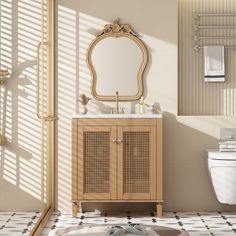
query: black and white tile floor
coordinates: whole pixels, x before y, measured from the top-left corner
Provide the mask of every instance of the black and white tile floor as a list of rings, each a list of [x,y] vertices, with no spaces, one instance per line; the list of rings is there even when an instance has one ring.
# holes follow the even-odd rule
[[[49,232],[53,229],[84,224],[92,224],[96,225],[103,224],[125,224],[130,222],[135,223],[140,223],[148,225],[156,225],[170,227],[178,229],[183,229],[189,232],[190,236],[227,236],[236,235],[236,213],[220,213],[212,212],[214,213],[204,212],[197,213],[185,212],[186,213],[178,212],[165,212],[162,218],[157,218],[153,213],[145,213],[141,214],[135,213],[128,213],[120,214],[110,213],[102,215],[93,212],[91,213],[78,214],[78,218],[72,218],[70,214],[54,213],[43,230],[40,236],[47,236]],[[36,213],[20,212],[16,213],[8,212],[0,213],[0,236],[28,236],[30,232],[40,215],[40,213]]]
[[[46,226],[42,231],[41,236],[47,236],[49,232],[53,229],[74,226],[84,224],[91,224],[95,225],[104,224],[125,224],[130,222],[135,223],[141,223],[145,225],[154,225],[163,226],[186,230],[190,236],[229,236],[233,235],[236,236],[236,213],[230,213],[202,212],[198,213],[184,212],[186,213],[178,212],[169,212],[164,214],[162,218],[157,218],[153,213],[139,214],[135,213],[115,214],[110,213],[102,215],[94,213],[90,213],[78,214],[78,218],[72,218],[70,214],[54,213],[49,220]]]
[[[40,216],[40,213],[36,212],[0,212],[0,236],[28,236],[30,232],[33,228],[35,224]]]

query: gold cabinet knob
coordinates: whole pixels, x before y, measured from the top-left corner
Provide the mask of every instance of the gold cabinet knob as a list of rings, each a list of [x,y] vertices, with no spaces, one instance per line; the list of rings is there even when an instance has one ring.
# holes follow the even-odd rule
[[[121,144],[123,141],[120,139],[118,139],[117,142],[117,144]]]
[[[118,144],[122,143],[123,141],[121,139],[115,140],[117,139],[113,139],[112,142]]]

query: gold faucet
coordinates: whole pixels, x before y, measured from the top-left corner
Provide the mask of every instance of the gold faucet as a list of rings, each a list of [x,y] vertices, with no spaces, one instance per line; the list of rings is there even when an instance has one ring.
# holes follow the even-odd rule
[[[116,93],[116,114],[119,114],[119,94],[117,90]]]
[[[123,108],[119,108],[119,94],[117,90],[116,92],[116,107],[115,108],[111,108],[111,114],[124,114],[125,113],[125,109]]]
[[[111,109],[111,113],[114,114],[124,114],[124,108],[119,108],[119,94],[117,90],[116,93],[116,97],[115,95],[116,99],[116,107]]]

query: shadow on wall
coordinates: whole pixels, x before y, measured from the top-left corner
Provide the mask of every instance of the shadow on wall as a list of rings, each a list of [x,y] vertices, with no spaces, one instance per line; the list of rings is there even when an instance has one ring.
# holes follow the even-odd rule
[[[188,126],[176,120],[176,116],[168,112],[164,112],[163,116],[164,116],[164,165],[164,210],[179,211],[215,211],[216,207],[220,211],[235,211],[236,207],[219,203],[215,195],[208,171],[207,160],[207,154],[204,150],[217,148],[218,144],[218,139]],[[82,206],[84,211],[92,211],[95,209],[102,212],[107,211],[129,211],[133,212],[148,211],[155,211],[155,204],[151,203],[114,203],[83,203]]]
[[[201,120],[195,119],[192,126],[187,124],[192,121],[191,117],[180,119],[173,114],[177,111],[177,74],[177,16],[176,1],[149,0],[148,2],[143,0],[119,0],[120,10],[115,9],[113,0],[100,0],[98,4],[91,0],[70,1],[64,0],[56,0],[56,6],[56,38],[56,66],[58,115],[60,119],[58,123],[58,139],[57,144],[58,160],[57,175],[58,173],[57,194],[58,210],[71,212],[71,114],[78,112],[78,94],[83,93],[90,96],[90,86],[91,78],[86,61],[86,52],[89,44],[94,37],[93,33],[100,30],[107,22],[111,22],[116,18],[121,17],[122,21],[130,23],[142,35],[151,55],[151,63],[146,74],[145,87],[148,103],[159,102],[164,111],[164,148],[164,176],[165,210],[172,211],[201,211],[232,210],[232,207],[217,203],[208,175],[204,149],[217,147],[217,138],[208,131],[208,124],[215,123],[214,131],[225,125],[226,119],[220,120],[216,118],[207,119],[202,127],[196,126]],[[155,209],[153,204],[133,204],[90,203],[84,204],[84,210],[92,210],[97,209],[121,211],[127,210],[134,211],[142,211]],[[105,103],[94,101],[89,104],[88,108],[91,113],[107,112],[114,103]],[[149,12],[144,17],[140,17],[144,12]],[[127,108],[131,108],[132,104],[126,103]],[[166,25],[163,30],[163,21]]]
[[[88,16],[92,16],[90,18],[94,24],[95,30],[88,30],[92,34],[97,33],[96,28],[98,31],[103,27],[105,22],[112,22],[114,19],[121,18],[123,23],[124,22],[132,23],[132,25],[137,32],[141,32],[147,34],[171,44],[176,44],[176,39],[175,30],[171,30],[173,27],[173,21],[175,22],[177,28],[177,23],[175,18],[175,14],[168,14],[168,12],[176,12],[176,5],[175,1],[171,0],[167,0],[161,7],[161,11],[158,10],[158,0],[150,0],[146,1],[142,0],[123,0],[114,1],[102,0],[98,3],[94,3],[94,1],[90,0],[79,0],[79,4],[76,0],[72,1],[62,0],[56,0],[56,6],[59,6],[65,9],[73,10],[78,13],[84,13]],[[163,29],[163,20],[153,20],[157,18],[157,11],[158,13],[158,19],[165,19],[164,25],[166,29],[171,29],[169,30],[163,30],[157,31],[157,29]],[[146,11],[145,17],[141,17]]]
[[[41,0],[21,0],[17,1],[7,0],[1,0],[0,5],[0,60],[1,66],[8,68],[11,72],[11,77],[4,85],[0,87],[0,132],[4,134],[7,138],[7,144],[0,148],[0,211],[37,211],[40,209],[41,181],[41,162],[41,142],[40,138],[41,124],[36,118],[35,110],[36,92],[35,90],[36,86],[35,82],[36,72],[35,61],[36,47],[41,37]],[[22,201],[16,201],[16,197]]]
[[[218,204],[210,178],[208,170],[206,149],[218,149],[218,139],[214,137],[182,123],[176,119],[176,116],[168,112],[164,112],[164,189],[165,208],[174,211],[215,211],[217,206],[218,211],[236,210],[236,207],[219,203]]]
[[[77,82],[75,82],[76,90],[76,99],[78,98],[78,94],[83,93],[90,95],[91,76],[87,65],[86,58],[87,50],[91,41],[95,38],[95,34],[101,30],[105,24],[112,22],[115,19],[121,17],[123,23],[124,22],[131,23],[135,30],[140,33],[141,39],[145,41],[149,54],[149,61],[144,76],[144,87],[145,85],[144,95],[146,98],[149,88],[150,76],[153,81],[156,76],[152,73],[148,73],[153,62],[153,52],[158,53],[159,58],[161,58],[164,51],[155,46],[160,42],[161,44],[160,48],[164,48],[168,45],[176,46],[174,33],[170,30],[163,31],[157,29],[163,29],[162,25],[162,21],[155,22],[155,27],[150,27],[150,23],[156,16],[156,12],[151,11],[149,15],[141,20],[136,21],[142,13],[145,7],[147,11],[153,8],[152,4],[155,6],[159,5],[155,1],[150,0],[149,4],[143,4],[143,1],[139,0],[140,1],[129,0],[129,4],[125,1],[119,1],[119,8],[123,10],[116,12],[114,1],[102,0],[98,5],[91,1],[80,0],[79,5],[77,1],[72,1],[58,0],[56,4],[57,10],[57,27],[61,50],[58,54],[64,59],[63,64],[60,61],[61,70],[60,74],[66,77],[70,77],[70,81],[72,81],[73,76],[76,76]],[[112,102],[108,103],[104,102],[99,104],[95,101],[91,101],[89,105],[89,112],[94,114],[108,110],[102,105],[109,106],[115,106]],[[171,10],[176,6],[170,1],[166,1],[162,7],[163,9],[161,14],[166,14],[162,12],[167,12],[167,9]],[[125,108],[128,113],[132,108],[134,106],[129,103],[121,103],[121,106]],[[130,14],[130,7],[134,3],[138,8]],[[169,28],[173,19],[169,19],[165,24],[166,28]],[[163,71],[155,61],[155,67]],[[76,112],[79,110],[77,102],[75,105]],[[67,74],[63,73],[63,68]],[[160,15],[159,17],[164,17],[164,15]],[[129,19],[126,18],[128,14]]]

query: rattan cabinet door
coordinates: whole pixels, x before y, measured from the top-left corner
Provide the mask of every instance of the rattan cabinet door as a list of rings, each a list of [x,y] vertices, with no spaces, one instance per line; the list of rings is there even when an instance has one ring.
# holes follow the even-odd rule
[[[112,126],[79,126],[78,129],[78,196],[79,200],[88,199],[95,199],[99,200],[116,199],[116,144],[111,140],[116,139],[116,127]]]
[[[156,199],[156,126],[120,126],[118,129],[118,139],[122,141],[117,146],[118,150],[117,154],[118,172],[118,199],[137,200],[142,199],[149,200]]]

